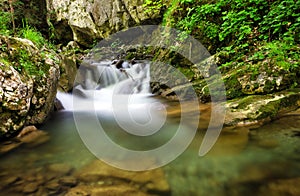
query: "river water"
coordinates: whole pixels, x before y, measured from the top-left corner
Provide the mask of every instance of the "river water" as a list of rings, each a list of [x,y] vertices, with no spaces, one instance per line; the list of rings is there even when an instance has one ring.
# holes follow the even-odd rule
[[[50,141],[38,146],[24,146],[0,158],[0,178],[3,182],[1,194],[12,195],[51,195],[51,194],[42,194],[35,190],[28,188],[27,192],[20,189],[21,181],[31,170],[42,170],[52,164],[67,164],[75,170],[79,170],[96,159],[98,154],[91,151],[91,147],[86,142],[82,135],[83,131],[98,130],[100,125],[107,135],[116,143],[125,148],[137,151],[146,151],[163,145],[175,135],[180,123],[180,103],[175,101],[168,101],[148,93],[147,69],[140,74],[141,81],[134,80],[129,76],[122,78],[122,85],[112,89],[109,83],[120,83],[112,81],[100,87],[91,81],[85,81],[88,85],[101,90],[91,91],[83,85],[77,87],[77,95],[59,93],[59,97],[66,109],[55,113],[40,129],[47,131],[50,136]],[[241,127],[237,128],[224,128],[217,142],[209,153],[202,157],[198,156],[199,149],[209,120],[210,104],[201,104],[200,108],[202,112],[197,133],[188,148],[174,160],[162,167],[166,179],[170,186],[171,194],[175,196],[192,195],[299,195],[300,175],[300,116],[294,115],[281,118],[263,126],[251,129]],[[189,133],[194,124],[198,125],[198,119],[192,119],[184,124],[182,129]],[[118,119],[112,108],[124,109],[123,104],[129,109],[129,118],[128,113],[120,111]],[[139,86],[134,94],[126,93],[125,86]],[[159,130],[154,135],[150,134],[148,127]],[[1,176],[18,176],[18,179],[8,179]],[[187,102],[184,107],[196,108],[191,103]],[[97,119],[99,124],[93,123],[92,119]],[[110,152],[109,147],[100,150]],[[112,93],[114,99],[119,100],[112,103]],[[127,73],[135,77],[133,72]],[[59,195],[54,190],[53,195]],[[148,137],[144,141],[141,137]],[[131,123],[134,118],[135,125]],[[140,130],[141,135],[136,136]],[[129,128],[134,132],[128,132]],[[147,124],[150,120],[153,123]]]

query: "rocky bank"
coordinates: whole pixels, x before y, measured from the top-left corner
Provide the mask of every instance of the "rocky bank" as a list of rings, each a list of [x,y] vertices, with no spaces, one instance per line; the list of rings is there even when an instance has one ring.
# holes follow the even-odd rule
[[[2,47],[0,51],[0,103],[0,117],[0,137],[8,137],[17,133],[23,126],[33,124],[42,124],[52,110],[55,98],[60,74],[58,60],[58,56],[54,53],[46,49],[39,49],[29,40],[18,38],[0,36],[0,44],[7,47]]]

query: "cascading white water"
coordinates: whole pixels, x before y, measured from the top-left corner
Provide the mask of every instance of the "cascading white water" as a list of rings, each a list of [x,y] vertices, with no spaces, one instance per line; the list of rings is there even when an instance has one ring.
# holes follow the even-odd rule
[[[96,63],[91,63],[90,68],[82,70],[81,75],[85,75],[83,80],[74,85],[73,95],[60,92],[57,93],[57,97],[62,103],[65,109],[70,111],[77,110],[82,111],[98,109],[103,110],[111,108],[112,99],[124,99],[130,96],[132,101],[139,103],[138,99],[142,97],[148,97],[150,94],[150,64],[147,62],[141,61],[134,64],[130,64],[127,62],[123,62],[121,69],[117,69],[113,62],[109,61],[104,61]],[[95,108],[89,108],[90,104],[86,103],[93,100]],[[75,101],[77,105],[73,105]]]
[[[134,64],[123,62],[123,68],[119,69],[109,61],[104,61],[96,63],[91,63],[91,66],[87,69],[82,69],[80,74],[86,76],[74,85],[73,94],[69,94],[58,92],[57,97],[62,103],[66,111],[94,111],[104,113],[114,118],[122,119],[122,121],[133,121],[138,124],[145,124],[150,121],[158,126],[161,126],[166,117],[164,113],[165,106],[157,100],[153,98],[150,92],[150,62],[141,61]],[[158,110],[163,115],[156,114]],[[154,111],[156,115],[152,115]]]

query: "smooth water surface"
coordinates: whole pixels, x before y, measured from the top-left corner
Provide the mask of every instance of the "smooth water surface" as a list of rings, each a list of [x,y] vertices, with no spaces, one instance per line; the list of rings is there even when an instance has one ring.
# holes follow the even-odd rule
[[[193,142],[185,152],[174,161],[163,168],[167,179],[171,187],[172,195],[263,195],[267,192],[271,192],[271,196],[274,192],[283,191],[271,187],[272,183],[279,181],[287,186],[285,189],[292,191],[294,184],[285,183],[285,180],[296,179],[300,177],[300,157],[299,153],[300,141],[300,116],[292,116],[282,118],[259,128],[250,131],[246,128],[226,129],[224,130],[213,149],[204,158],[197,155],[201,143],[201,139],[204,132],[199,131]],[[80,168],[97,158],[90,152],[89,152],[79,136],[74,121],[72,112],[62,111],[54,114],[52,118],[41,128],[49,133],[51,138],[48,142],[37,147],[31,148],[25,146],[4,156],[1,157],[0,165],[1,171],[10,172],[13,174],[17,171],[20,176],[33,168],[40,168],[55,163],[65,163],[72,166],[75,170]],[[127,148],[132,148],[138,150],[145,150],[153,148],[163,144],[173,136],[177,126],[176,120],[171,118],[162,129],[162,133],[154,136],[145,142],[141,142],[136,138],[124,133],[112,118],[107,118],[104,116],[101,120],[110,138]],[[87,113],[81,113],[82,121],[90,117]]]

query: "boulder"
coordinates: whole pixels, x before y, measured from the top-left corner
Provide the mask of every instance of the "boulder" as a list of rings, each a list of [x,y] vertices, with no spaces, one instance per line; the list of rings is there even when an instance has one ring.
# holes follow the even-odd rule
[[[284,91],[266,95],[252,95],[227,101],[226,106],[226,112],[225,125],[231,126],[236,125],[244,126],[245,125],[252,125],[264,123],[274,119],[281,115],[295,110],[300,107],[300,90],[298,89]]]
[[[143,6],[143,0],[95,0],[91,1],[85,0],[68,0],[64,1],[56,0],[47,0],[48,21],[50,25],[54,26],[56,38],[62,41],[69,41],[73,40],[84,46],[90,46],[95,39],[101,39],[106,37],[109,35],[132,26],[136,26],[140,24],[150,24],[156,19],[160,17],[158,13],[145,12],[145,8]]]
[[[0,43],[4,46],[0,54],[0,133],[0,137],[9,137],[16,134],[21,130],[23,126],[33,124],[40,124],[44,122],[53,109],[54,101],[55,100],[60,73],[58,64],[59,59],[55,52],[45,49],[39,50],[30,40],[11,37],[0,36]]]

